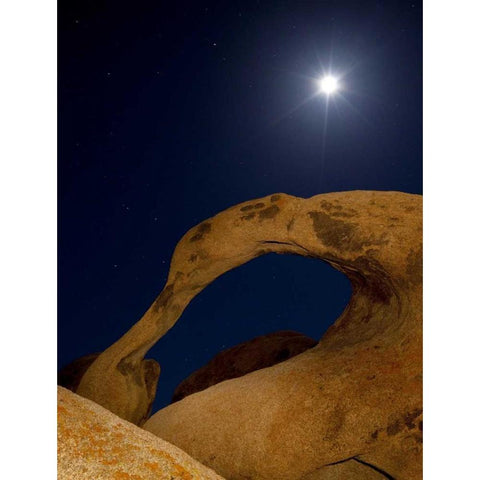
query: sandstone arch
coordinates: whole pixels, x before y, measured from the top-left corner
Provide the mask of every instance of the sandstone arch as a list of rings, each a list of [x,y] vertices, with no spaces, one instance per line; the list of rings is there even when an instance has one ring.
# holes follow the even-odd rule
[[[318,195],[309,199],[277,194],[235,206],[191,229],[180,241],[174,253],[166,286],[139,322],[98,358],[86,372],[77,391],[130,421],[141,424],[150,401],[146,387],[144,354],[175,323],[191,299],[221,274],[267,252],[298,254],[322,259],[347,275],[353,286],[352,297],[345,311],[314,348],[281,364],[221,383],[157,412],[144,427],[176,445],[229,479],[262,479],[293,480],[321,478],[326,466],[351,459],[400,479],[421,478],[421,311],[422,293],[421,242],[422,228],[420,196],[391,192],[358,191]]]

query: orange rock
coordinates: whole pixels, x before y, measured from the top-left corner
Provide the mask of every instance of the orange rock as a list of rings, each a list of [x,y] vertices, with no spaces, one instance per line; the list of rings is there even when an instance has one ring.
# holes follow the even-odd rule
[[[102,407],[59,386],[58,391],[58,480],[112,480],[157,480],[161,479],[206,480],[222,480],[222,477],[193,459],[178,448],[143,430],[128,422],[122,420]],[[118,429],[123,434],[118,437]],[[112,432],[117,432],[116,437]]]

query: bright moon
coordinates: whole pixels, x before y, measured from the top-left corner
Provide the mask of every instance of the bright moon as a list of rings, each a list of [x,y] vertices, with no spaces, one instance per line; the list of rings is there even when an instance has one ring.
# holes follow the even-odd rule
[[[335,92],[338,88],[338,83],[337,79],[331,76],[327,76],[319,80],[319,86],[321,91],[326,94],[329,95]]]

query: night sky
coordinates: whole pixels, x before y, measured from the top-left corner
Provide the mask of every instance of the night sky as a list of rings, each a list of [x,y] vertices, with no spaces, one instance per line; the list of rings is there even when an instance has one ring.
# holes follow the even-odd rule
[[[85,354],[105,350],[140,318],[164,286],[173,249],[183,234],[197,223],[234,204],[280,191],[305,198],[324,192],[367,189],[422,193],[422,4],[400,1],[144,2],[59,0],[58,117],[59,126],[58,175],[58,368]],[[351,295],[348,279],[318,259],[266,255],[224,275],[194,299],[173,329],[146,355],[159,361],[162,369],[154,411],[169,403],[175,385],[221,350],[256,336],[283,329],[292,329],[318,339],[341,313]],[[341,90],[327,99],[317,92],[317,79],[328,70],[340,78]]]

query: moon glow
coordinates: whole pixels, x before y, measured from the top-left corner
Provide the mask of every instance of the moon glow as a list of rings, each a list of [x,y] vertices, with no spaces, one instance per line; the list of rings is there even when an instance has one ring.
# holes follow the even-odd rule
[[[321,92],[327,95],[330,95],[337,91],[339,86],[338,85],[338,80],[334,77],[329,75],[320,79],[318,83],[320,91]]]

